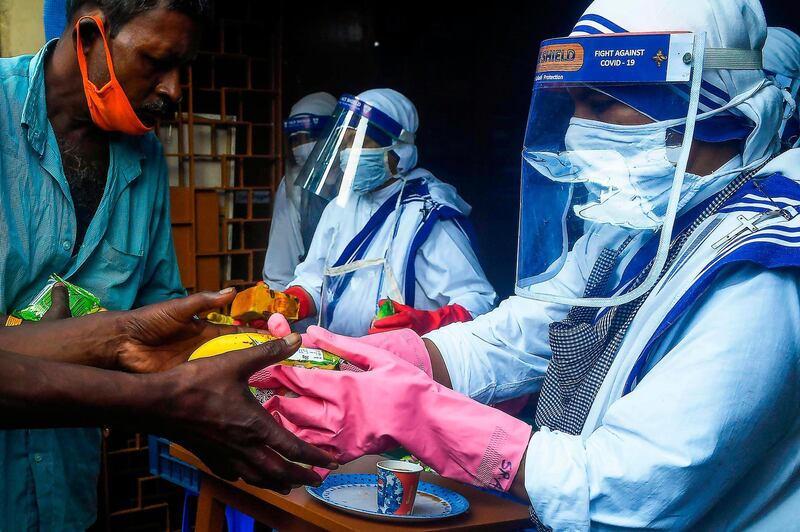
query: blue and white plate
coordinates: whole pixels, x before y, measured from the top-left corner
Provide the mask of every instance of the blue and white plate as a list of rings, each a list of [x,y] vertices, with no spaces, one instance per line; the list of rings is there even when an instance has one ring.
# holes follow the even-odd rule
[[[309,494],[322,502],[347,513],[378,520],[391,521],[420,521],[442,519],[462,514],[468,510],[470,504],[462,495],[443,487],[420,481],[413,513],[409,515],[390,515],[377,513],[377,476],[366,474],[332,474],[318,487],[305,487]]]

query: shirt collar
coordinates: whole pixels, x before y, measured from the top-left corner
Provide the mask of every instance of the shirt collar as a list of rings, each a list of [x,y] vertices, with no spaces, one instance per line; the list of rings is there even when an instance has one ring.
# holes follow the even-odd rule
[[[48,123],[45,86],[44,66],[46,59],[55,47],[58,39],[53,39],[45,44],[32,58],[29,64],[28,76],[29,80],[28,91],[26,95],[21,116],[21,124],[27,127],[27,137],[30,144],[39,155],[43,155],[47,137]]]

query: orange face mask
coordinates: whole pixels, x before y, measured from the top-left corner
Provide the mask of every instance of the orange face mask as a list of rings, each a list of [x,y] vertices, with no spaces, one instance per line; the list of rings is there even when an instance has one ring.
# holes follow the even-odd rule
[[[108,131],[116,131],[132,135],[143,135],[152,129],[145,126],[135,113],[122,87],[116,78],[102,20],[97,16],[85,16],[80,18],[76,25],[77,37],[77,53],[79,66],[82,76],[85,95],[92,120],[99,128]],[[88,77],[86,61],[80,36],[80,24],[85,19],[91,19],[96,23],[100,31],[103,41],[109,75],[109,81],[99,90]]]

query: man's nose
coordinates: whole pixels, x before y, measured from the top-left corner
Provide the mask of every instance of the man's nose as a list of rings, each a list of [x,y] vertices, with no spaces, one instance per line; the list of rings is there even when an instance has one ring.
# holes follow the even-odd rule
[[[182,94],[180,84],[180,77],[179,68],[174,68],[163,76],[156,88],[156,93],[167,98],[173,103],[178,104],[182,98]]]

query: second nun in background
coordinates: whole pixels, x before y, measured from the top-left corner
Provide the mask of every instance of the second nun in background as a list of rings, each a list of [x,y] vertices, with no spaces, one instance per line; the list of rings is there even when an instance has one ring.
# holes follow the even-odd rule
[[[305,192],[295,184],[295,180],[315,145],[321,133],[329,123],[336,104],[336,98],[327,92],[316,92],[303,97],[291,108],[289,116],[284,123],[285,145],[285,174],[276,193],[262,278],[271,288],[282,291],[293,278],[295,268],[304,258],[325,203],[321,197]]]
[[[297,181],[305,188],[331,201],[322,215],[306,258],[297,268],[287,291],[301,300],[300,319],[318,315],[320,323],[333,331],[351,335],[364,335],[369,331],[380,300],[388,298],[395,302],[395,327],[408,327],[422,333],[447,323],[468,320],[491,309],[495,299],[495,292],[485,276],[472,247],[467,216],[471,209],[451,185],[441,182],[428,171],[417,167],[416,133],[419,121],[416,108],[408,98],[391,89],[373,89],[354,97],[346,95],[339,100],[330,127],[312,152]]]

